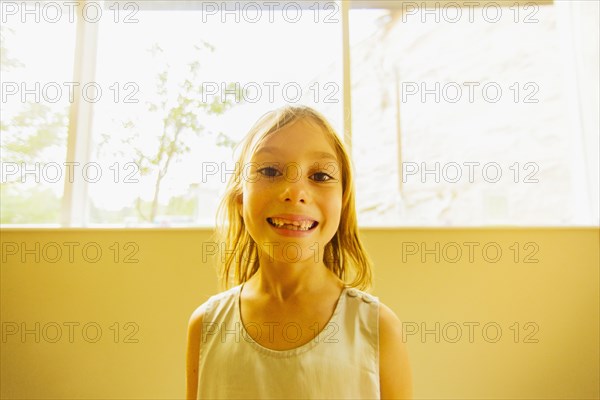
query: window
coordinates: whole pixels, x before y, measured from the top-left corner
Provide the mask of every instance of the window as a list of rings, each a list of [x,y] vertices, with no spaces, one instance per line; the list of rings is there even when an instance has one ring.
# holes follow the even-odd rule
[[[232,148],[261,114],[286,103],[311,104],[326,115],[352,151],[357,187],[357,208],[360,226],[598,225],[598,15],[596,2],[515,1],[511,2],[415,2],[381,1],[241,2],[161,1],[92,1],[61,4],[49,2],[2,2],[2,225],[49,224],[60,226],[213,226],[217,202],[233,167]]]
[[[36,22],[35,15],[23,22],[16,18],[7,18],[4,2],[0,28],[1,80],[1,117],[0,126],[1,166],[2,178],[0,184],[1,196],[0,219],[3,224],[59,224],[65,175],[63,163],[66,159],[67,139],[69,123],[69,94],[76,90],[73,84],[73,56],[75,44],[75,24],[54,24],[42,18]]]
[[[422,2],[380,2],[381,8],[358,9],[350,11],[351,45],[353,155],[357,171],[359,221],[362,225],[417,226],[521,225],[528,226],[588,224],[598,224],[598,199],[589,196],[598,192],[598,175],[589,175],[598,165],[598,127],[591,127],[587,137],[572,124],[581,117],[570,113],[570,101],[583,102],[569,93],[574,89],[573,68],[569,64],[573,55],[572,43],[563,43],[569,28],[564,16],[569,5],[531,2],[472,2],[462,6],[455,2],[440,6]],[[585,139],[596,144],[594,154],[588,153],[588,165],[582,162]],[[578,85],[588,87],[585,79],[598,83],[598,71],[580,77]],[[587,54],[583,62],[599,64],[596,52]],[[586,36],[594,32],[597,41],[597,26],[589,22]],[[581,45],[593,46],[593,41]]]
[[[119,88],[121,98],[110,97],[108,102],[97,103],[93,127],[92,148],[96,149],[94,162],[111,170],[111,181],[89,186],[89,224],[110,224],[213,225],[218,201],[233,165],[232,148],[260,115],[287,102],[303,102],[325,109],[339,126],[341,114],[340,68],[335,65],[340,46],[338,23],[324,22],[323,10],[293,8],[272,13],[272,21],[257,8],[245,9],[231,2],[224,10],[215,2],[180,10],[167,9],[144,1],[135,13],[136,23],[114,24],[112,20],[103,22],[99,27],[97,77],[102,86]],[[155,29],[164,25],[169,29]]]

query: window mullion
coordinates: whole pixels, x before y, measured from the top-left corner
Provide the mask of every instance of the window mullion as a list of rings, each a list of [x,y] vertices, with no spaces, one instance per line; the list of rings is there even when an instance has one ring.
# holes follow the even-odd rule
[[[343,113],[344,141],[349,153],[352,154],[352,122],[351,118],[352,114],[351,93],[351,76],[350,55],[349,32],[349,13],[350,5],[348,1],[341,1],[342,34],[342,38],[343,90]]]
[[[87,182],[83,179],[86,165],[89,161],[91,149],[91,133],[93,110],[93,104],[89,101],[85,101],[82,97],[83,89],[86,83],[94,82],[96,61],[98,32],[98,23],[88,22],[82,17],[81,9],[86,2],[78,2],[76,40],[73,80],[76,88],[70,108],[67,150],[67,165],[74,167],[65,169],[75,172],[65,176],[64,190],[62,203],[61,220],[61,227],[77,227],[84,226],[87,220],[88,199]]]

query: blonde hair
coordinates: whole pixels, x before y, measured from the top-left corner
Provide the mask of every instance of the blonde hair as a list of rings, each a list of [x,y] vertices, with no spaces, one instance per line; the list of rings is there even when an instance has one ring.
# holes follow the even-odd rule
[[[233,285],[238,285],[246,281],[257,272],[259,266],[258,249],[257,245],[248,232],[241,214],[239,199],[243,194],[242,175],[244,166],[256,149],[265,138],[284,127],[302,119],[315,124],[322,129],[328,141],[332,144],[341,163],[342,183],[342,206],[339,226],[333,238],[325,245],[323,259],[325,266],[349,286],[365,290],[371,287],[371,272],[372,264],[359,238],[355,205],[354,185],[351,161],[343,143],[323,115],[308,106],[285,106],[264,114],[254,125],[242,141],[235,148],[241,147],[241,152],[236,161],[234,171],[227,184],[226,189],[217,211],[217,216],[215,236],[218,244],[224,244],[226,251],[218,251],[219,278],[221,287],[226,290],[230,287],[231,269],[234,265]],[[352,265],[356,273],[355,279],[350,283],[346,282],[347,265]]]

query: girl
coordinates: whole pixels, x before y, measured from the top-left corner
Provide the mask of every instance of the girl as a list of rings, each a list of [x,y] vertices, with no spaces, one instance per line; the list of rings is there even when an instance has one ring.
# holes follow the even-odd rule
[[[412,396],[410,367],[399,320],[391,309],[380,302],[378,298],[365,292],[371,282],[371,263],[358,237],[351,163],[343,144],[324,117],[311,108],[286,106],[266,114],[256,123],[241,144],[241,151],[218,212],[222,222],[218,227],[219,243],[224,243],[220,280],[225,291],[211,297],[192,314],[188,327],[187,368],[187,399],[219,398],[290,399],[322,398],[331,399],[363,398],[367,399],[408,398]],[[345,279],[349,267],[355,268],[355,279],[348,285]],[[228,289],[232,267],[235,286]]]

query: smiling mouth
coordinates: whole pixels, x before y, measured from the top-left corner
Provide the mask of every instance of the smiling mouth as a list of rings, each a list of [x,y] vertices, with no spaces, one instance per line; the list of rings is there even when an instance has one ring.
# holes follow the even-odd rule
[[[292,221],[294,222],[287,221],[277,218],[267,218],[268,223],[276,228],[292,230],[307,231],[314,229],[318,225],[318,221]]]

